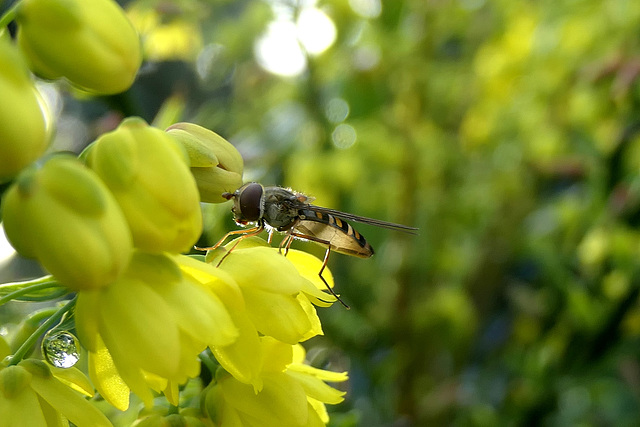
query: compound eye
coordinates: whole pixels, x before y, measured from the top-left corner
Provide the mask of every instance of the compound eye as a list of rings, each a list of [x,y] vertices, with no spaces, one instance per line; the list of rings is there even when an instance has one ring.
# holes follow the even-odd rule
[[[264,190],[261,184],[255,183],[249,183],[240,190],[239,195],[239,206],[242,217],[248,221],[256,221],[260,219],[262,215],[262,198]]]

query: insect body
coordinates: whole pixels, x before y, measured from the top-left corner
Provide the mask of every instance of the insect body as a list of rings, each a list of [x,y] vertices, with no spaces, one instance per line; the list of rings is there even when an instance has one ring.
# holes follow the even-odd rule
[[[265,187],[258,183],[253,182],[244,185],[233,193],[224,193],[223,197],[234,202],[232,209],[235,221],[241,225],[256,224],[253,228],[228,232],[214,247],[201,249],[216,249],[231,235],[240,234],[244,237],[256,235],[266,228],[270,231],[269,243],[274,230],[286,234],[279,247],[284,249],[286,254],[292,242],[296,238],[315,242],[327,247],[319,276],[329,290],[345,307],[349,308],[333,291],[322,275],[331,251],[364,258],[372,257],[374,250],[362,235],[346,221],[353,221],[415,234],[416,228],[359,216],[335,210],[312,205],[313,198],[286,188],[271,186]],[[237,242],[227,254],[237,246]]]

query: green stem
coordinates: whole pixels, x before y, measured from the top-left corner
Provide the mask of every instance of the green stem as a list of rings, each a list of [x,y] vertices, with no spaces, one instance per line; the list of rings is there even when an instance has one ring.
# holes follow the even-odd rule
[[[17,1],[12,7],[8,9],[2,17],[0,17],[0,29],[7,27],[15,18],[18,6],[20,5],[20,1]]]
[[[198,356],[202,363],[204,364],[211,374],[212,378],[215,378],[215,374],[218,367],[218,365],[209,357],[208,351],[205,353],[200,353],[199,356]]]
[[[44,309],[33,313],[23,322],[33,329],[36,329],[42,320],[50,317],[56,314],[57,310],[55,307]]]
[[[57,282],[52,275],[45,275],[47,276],[40,277],[36,279],[0,284],[0,292],[4,293],[5,292],[9,291],[13,288],[17,289],[21,289],[27,286],[44,283],[57,283]]]
[[[44,289],[58,287],[58,282],[50,278],[53,276],[46,276],[46,277],[34,280],[32,285],[28,285],[29,282],[19,282],[0,285],[0,292],[9,290],[15,287],[17,289],[9,293],[0,298],[0,305],[24,295]]]
[[[65,313],[72,309],[76,301],[76,297],[66,303],[64,306],[59,309],[50,317],[39,326],[36,330],[18,349],[11,358],[8,365],[15,365],[21,361],[30,351],[42,334],[57,323],[58,323]]]

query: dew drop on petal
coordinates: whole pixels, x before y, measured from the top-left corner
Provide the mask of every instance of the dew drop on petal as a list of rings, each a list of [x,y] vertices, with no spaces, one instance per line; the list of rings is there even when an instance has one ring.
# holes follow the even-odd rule
[[[48,334],[43,338],[42,345],[42,353],[47,361],[54,366],[61,368],[69,368],[75,365],[79,359],[79,344],[77,338],[72,334],[66,331],[61,331],[52,334]]]

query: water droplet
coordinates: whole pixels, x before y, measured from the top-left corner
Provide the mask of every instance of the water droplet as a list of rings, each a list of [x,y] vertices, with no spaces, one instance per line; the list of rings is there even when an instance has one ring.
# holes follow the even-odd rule
[[[79,344],[77,338],[72,334],[66,331],[61,331],[50,334],[48,334],[43,338],[42,345],[42,352],[48,362],[54,366],[61,368],[69,368],[75,365],[79,359]]]

